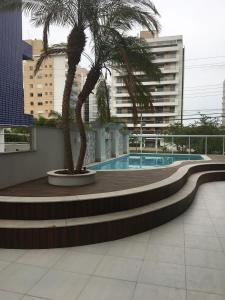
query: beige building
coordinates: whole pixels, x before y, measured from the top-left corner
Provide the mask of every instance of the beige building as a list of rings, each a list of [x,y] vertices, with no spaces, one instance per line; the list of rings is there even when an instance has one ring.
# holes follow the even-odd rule
[[[61,114],[62,112],[62,102],[67,70],[68,69],[67,58],[65,54],[58,54],[52,55],[49,59],[45,60],[40,70],[36,76],[34,76],[35,65],[43,48],[43,42],[40,40],[27,40],[26,42],[33,46],[33,61],[24,61],[24,89],[25,113],[31,114],[36,118],[40,116],[48,118],[51,111],[55,111]],[[71,96],[71,107],[74,108],[76,102],[77,96],[81,90],[86,80],[88,70],[84,68],[78,67]],[[88,122],[90,118],[93,119],[89,110],[89,101],[87,101],[83,110],[83,118]]]
[[[50,58],[45,61],[37,75],[35,77],[34,74],[35,66],[41,52],[43,43],[39,40],[27,40],[26,42],[30,44],[33,48],[33,61],[24,61],[23,65],[24,81],[24,109],[26,114],[30,114],[36,117],[41,116],[48,117],[50,112],[54,109],[54,75],[53,60],[54,59]]]

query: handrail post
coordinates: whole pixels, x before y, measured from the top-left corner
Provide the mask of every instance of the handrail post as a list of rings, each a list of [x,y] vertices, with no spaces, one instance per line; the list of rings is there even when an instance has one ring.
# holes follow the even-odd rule
[[[174,147],[173,149],[174,141],[174,136],[172,136],[172,154],[174,154]]]
[[[189,154],[191,154],[191,137],[189,135]]]
[[[158,137],[156,137],[156,155],[158,152]]]
[[[225,152],[225,136],[223,136],[223,156]]]
[[[205,155],[207,155],[208,145],[208,139],[206,135],[205,140]]]

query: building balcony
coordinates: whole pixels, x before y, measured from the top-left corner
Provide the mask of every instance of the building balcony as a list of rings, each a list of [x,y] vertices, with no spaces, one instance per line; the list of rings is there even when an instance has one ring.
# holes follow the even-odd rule
[[[153,47],[151,51],[153,53],[167,52],[171,52],[180,51],[181,48],[178,46],[169,46],[168,44],[168,47],[162,47],[154,48],[154,46],[151,47]]]
[[[153,102],[153,106],[157,107],[166,106],[179,106],[179,105],[178,101],[172,102],[172,101],[170,102]],[[113,106],[116,108],[128,108],[132,107],[132,103],[128,102],[130,103],[117,103]]]
[[[166,80],[155,82],[143,82],[141,83],[145,86],[150,86],[159,85],[157,86],[164,85],[177,85],[179,84],[179,80],[177,79],[175,80]]]
[[[170,74],[179,73],[180,71],[178,67],[173,68],[175,67],[171,68],[160,68],[160,69],[163,75],[164,74]]]
[[[153,97],[156,96],[175,96],[179,95],[178,91],[164,91],[160,92],[151,92],[151,94]],[[127,97],[125,98],[129,97],[129,94],[128,93],[116,93],[112,96],[115,98],[120,98]]]
[[[141,83],[145,86],[163,85],[175,85],[179,84],[179,79],[175,79],[177,80],[171,80],[155,81],[147,81]],[[125,87],[125,83],[122,82],[118,83],[118,82],[113,85],[116,87]]]
[[[154,60],[153,59],[153,63],[162,63],[175,62],[179,62],[179,57],[177,56],[178,57],[171,58],[167,57],[169,58],[158,58]]]
[[[159,113],[155,112],[157,113],[143,113],[142,116],[143,118],[152,117],[175,117],[179,116],[179,113],[177,112],[173,113],[165,112]],[[133,117],[132,113],[123,113],[119,114],[117,113],[114,115],[120,118],[131,118]]]
[[[156,128],[156,127],[160,128],[164,128],[169,127],[171,123],[167,122],[168,123],[155,123],[151,124],[147,123],[146,124],[143,128]],[[138,128],[142,127],[139,125],[141,124],[135,125],[131,123],[129,123],[127,124],[126,124],[128,128],[132,128],[136,127],[134,128],[140,127]]]
[[[178,95],[178,91],[173,91],[167,90],[169,91],[159,91],[150,93],[153,95],[151,96],[171,96],[169,95],[174,96]]]

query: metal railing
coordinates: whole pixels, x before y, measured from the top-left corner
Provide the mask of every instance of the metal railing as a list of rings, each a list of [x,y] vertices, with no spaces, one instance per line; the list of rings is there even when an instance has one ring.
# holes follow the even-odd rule
[[[225,135],[156,135],[144,134],[142,135],[138,134],[134,134],[130,136],[129,145],[130,151],[133,152],[161,153],[180,154],[202,154],[221,155],[225,155]]]

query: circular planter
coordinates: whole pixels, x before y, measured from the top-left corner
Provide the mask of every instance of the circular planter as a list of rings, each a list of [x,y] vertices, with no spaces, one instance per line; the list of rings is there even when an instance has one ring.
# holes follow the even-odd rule
[[[91,184],[95,182],[95,178],[96,172],[91,170],[87,170],[88,172],[89,173],[81,174],[75,174],[71,175],[69,174],[57,174],[57,172],[62,171],[64,170],[54,170],[47,173],[48,177],[48,183],[52,185],[59,186],[82,186]]]

